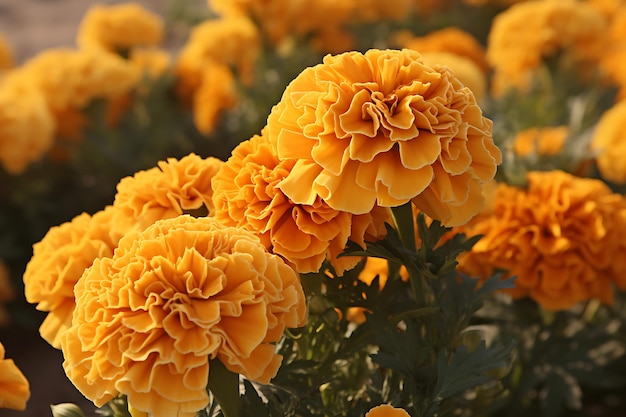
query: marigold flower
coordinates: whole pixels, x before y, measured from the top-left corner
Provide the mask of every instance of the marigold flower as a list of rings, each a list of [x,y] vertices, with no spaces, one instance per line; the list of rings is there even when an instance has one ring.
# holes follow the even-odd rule
[[[121,239],[113,257],[96,260],[75,285],[76,305],[72,327],[62,336],[62,347],[65,359],[63,365],[67,375],[85,396],[100,406],[120,393],[125,395],[136,410],[145,412],[154,417],[193,416],[209,402],[207,387],[210,359],[218,359],[230,370],[262,383],[268,383],[280,367],[281,357],[275,353],[274,343],[280,339],[285,328],[303,325],[305,318],[305,298],[296,272],[279,257],[268,253],[256,236],[244,230],[225,226],[210,217],[196,218],[185,215],[159,221],[142,232],[131,232]]]
[[[470,60],[481,70],[486,73],[489,69],[489,65],[486,58],[486,53],[485,49],[472,34],[457,27],[448,27],[442,29],[433,31],[423,36],[414,37],[413,35],[402,32],[398,33],[394,36],[394,42],[398,43],[401,47],[415,50],[421,53],[444,52],[453,54]]]
[[[626,150],[626,132],[623,125],[626,114],[626,101],[620,101],[602,115],[597,124],[591,140],[591,148],[595,154],[595,160],[599,171],[603,178],[609,181],[620,184],[626,183],[626,162],[622,156]]]
[[[495,193],[493,211],[477,217],[459,230],[470,235],[484,235],[472,249],[459,257],[459,269],[471,276],[486,278],[500,270],[505,271],[506,276],[516,276],[515,287],[510,292],[514,298],[530,297],[547,309],[556,310],[569,308],[579,302],[595,298],[606,304],[613,303],[613,283],[624,289],[626,282],[622,275],[626,262],[621,255],[626,247],[622,239],[626,231],[626,201],[621,195],[615,194],[600,180],[575,177],[562,171],[530,172],[527,176],[528,186],[525,190],[500,183]]]
[[[407,411],[401,408],[396,408],[388,404],[384,404],[371,408],[365,415],[365,417],[410,417]]]
[[[164,35],[164,24],[160,16],[143,7],[138,3],[131,2],[117,5],[94,5],[86,13],[80,25],[77,36],[77,44],[82,49],[94,49],[112,52],[124,51],[139,46],[147,46],[159,44],[162,40]]]
[[[470,59],[462,56],[447,52],[423,52],[422,57],[425,64],[431,67],[438,65],[448,66],[453,72],[455,77],[459,79],[462,83],[470,89],[476,98],[476,101],[480,103],[485,97],[487,90],[487,78],[484,72]]]
[[[13,52],[9,45],[4,36],[0,34],[0,73],[9,69],[13,68],[14,64],[14,59]]]
[[[617,101],[626,100],[626,5],[620,5],[621,7],[615,9],[607,20],[608,24],[607,35],[601,55],[599,64],[604,77],[610,84],[618,87]]]
[[[398,206],[411,201],[423,212],[447,225],[461,225],[479,211],[484,203],[480,190],[482,183],[493,178],[502,155],[491,138],[492,122],[483,116],[473,94],[445,67],[432,68],[425,65],[417,51],[371,50],[365,53],[351,52],[335,56],[326,56],[323,63],[306,69],[288,85],[281,100],[273,109],[267,120],[267,135],[276,146],[279,159],[297,160],[289,174],[278,186],[295,204],[312,204],[319,196],[333,209],[359,214],[370,212],[375,204],[386,207]]]
[[[282,193],[278,185],[291,171],[296,161],[279,159],[274,148],[265,136],[256,136],[236,146],[228,160],[213,178],[212,185],[214,191],[215,217],[225,224],[244,228],[259,236],[267,249],[283,257],[300,273],[318,272],[327,258],[339,274],[355,266],[360,257],[336,257],[344,251],[348,239],[365,247],[365,242],[382,238],[386,232],[384,224],[392,222],[388,208],[374,207],[370,213],[357,215],[332,209],[319,196],[310,204],[295,204]]]
[[[20,411],[24,411],[31,394],[29,382],[21,371],[17,366],[12,359],[5,359],[5,349],[2,343],[0,343],[0,408],[5,408]]]
[[[537,127],[526,129],[517,133],[513,143],[513,148],[516,153],[521,156],[528,156],[534,153],[538,155],[556,155],[562,150],[569,133],[569,128],[566,126],[558,126],[554,127]]]
[[[198,131],[206,135],[210,134],[215,128],[219,121],[221,114],[226,110],[235,107],[238,102],[238,97],[236,83],[235,79],[231,71],[227,66],[218,64],[207,65],[204,70],[201,83],[198,89],[193,93],[193,117],[194,123]]]
[[[147,170],[140,171],[131,176],[121,179],[117,186],[117,191],[113,205],[115,209],[114,219],[117,225],[123,225],[127,229],[137,228],[143,230],[158,220],[175,217],[182,214],[191,212],[203,216],[212,214],[214,210],[212,198],[213,192],[210,181],[224,162],[214,157],[202,158],[196,154],[192,153],[178,160],[173,158],[158,162],[158,166]]]
[[[54,140],[55,123],[52,113],[48,107],[44,95],[34,87],[21,81],[20,77],[12,73],[5,76],[0,83],[0,163],[9,174],[20,174],[26,169],[28,165],[42,158],[45,153],[53,146]]]
[[[27,265],[23,277],[26,300],[30,303],[37,303],[37,310],[49,312],[39,329],[42,338],[54,347],[60,349],[60,334],[71,325],[71,319],[75,304],[73,288],[85,269],[91,265],[95,259],[112,255],[121,234],[114,231],[112,220],[113,210],[110,206],[92,216],[86,213],[76,216],[69,222],[51,228],[41,240],[33,245],[33,255]]]
[[[494,69],[492,90],[494,94],[501,94],[511,87],[525,91],[529,88],[532,72],[540,66],[543,58],[552,56],[560,52],[569,54],[574,61],[581,63],[595,63],[603,47],[603,37],[606,24],[602,14],[586,3],[573,0],[535,0],[517,3],[494,17],[488,38],[487,59]],[[585,68],[590,65],[580,65]]]

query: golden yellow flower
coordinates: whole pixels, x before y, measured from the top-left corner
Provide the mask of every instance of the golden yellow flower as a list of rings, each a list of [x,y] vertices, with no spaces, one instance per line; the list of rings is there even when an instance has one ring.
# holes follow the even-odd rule
[[[31,394],[29,382],[13,360],[5,358],[5,349],[2,343],[0,343],[0,408],[5,408],[20,411],[24,411]]]
[[[618,87],[617,99],[621,101],[626,99],[626,3],[613,11],[608,22],[608,26],[606,39],[600,59],[600,65],[603,74],[609,83]]]
[[[517,133],[513,143],[513,148],[516,153],[521,156],[528,156],[532,154],[536,154],[541,156],[558,154],[563,148],[569,133],[569,128],[566,126],[556,126],[554,127],[537,127],[526,129]]]
[[[158,220],[175,217],[182,214],[194,214],[205,216],[213,213],[214,207],[212,199],[213,192],[210,181],[224,162],[214,157],[203,158],[193,153],[180,159],[169,158],[165,161],[158,162],[158,166],[147,170],[140,171],[131,176],[121,179],[117,186],[117,191],[113,205],[115,209],[114,218],[117,225],[126,229],[136,228],[143,230]]]
[[[487,62],[485,49],[472,34],[457,27],[447,27],[442,29],[433,31],[423,36],[416,37],[408,33],[401,32],[396,34],[392,40],[401,47],[415,50],[421,53],[440,52],[451,53],[471,60],[482,71],[486,73],[489,69],[489,65]]]
[[[5,38],[1,33],[0,35],[0,73],[7,70],[11,69],[15,64],[14,59],[13,52],[11,48]]]
[[[148,10],[138,3],[132,2],[114,5],[92,5],[83,18],[77,34],[77,44],[82,49],[93,49],[111,52],[124,52],[138,46],[147,46],[159,44],[164,36],[164,23],[160,16]]]
[[[136,84],[140,75],[136,68],[121,58],[111,54],[97,51],[83,51],[59,48],[46,50],[25,63],[23,67],[24,82],[31,83],[43,92],[52,110],[58,111],[70,108],[83,108],[93,100],[99,98],[105,98],[117,96],[133,88]]]
[[[0,82],[0,164],[9,174],[20,174],[26,169],[28,165],[42,158],[45,153],[53,146],[55,126],[53,115],[47,105],[45,96],[33,86],[22,82],[17,74],[9,73]]]
[[[396,408],[388,404],[384,404],[371,408],[365,415],[365,417],[410,417],[407,411],[401,408]]]
[[[423,52],[422,57],[425,64],[431,67],[438,65],[448,66],[453,72],[455,77],[471,90],[479,103],[484,100],[487,90],[487,78],[485,73],[470,59],[453,53],[445,52]]]
[[[527,177],[528,189],[522,189],[502,184],[496,189],[493,211],[477,217],[459,230],[470,235],[484,235],[472,249],[459,257],[459,269],[471,276],[485,278],[500,270],[504,270],[507,276],[517,276],[514,289],[510,291],[514,298],[530,297],[547,309],[556,310],[569,308],[579,302],[595,298],[606,304],[613,303],[613,283],[624,289],[626,283],[623,272],[626,262],[621,254],[626,248],[623,237],[626,232],[626,201],[623,196],[614,193],[600,180],[575,177],[562,171],[530,172]]]
[[[597,124],[591,140],[591,148],[594,153],[597,166],[599,171],[603,178],[609,181],[620,184],[626,183],[626,162],[623,157],[626,147],[626,131],[624,128],[624,122],[626,115],[626,101],[620,101],[602,115]]]
[[[370,50],[364,54],[353,52],[325,57],[323,63],[306,69],[288,85],[281,100],[272,110],[267,122],[267,135],[276,146],[279,159],[297,160],[288,176],[278,185],[282,192],[297,204],[313,204],[319,196],[333,209],[358,214],[369,213],[376,204],[385,207],[393,207],[412,201],[420,210],[450,226],[464,223],[481,209],[484,203],[480,189],[482,183],[493,178],[502,155],[491,138],[492,122],[483,116],[473,94],[445,67],[432,68],[425,65],[417,51]]]
[[[218,123],[223,112],[236,106],[239,101],[235,79],[231,71],[227,66],[219,64],[208,65],[205,67],[203,71],[201,84],[193,94],[193,100],[192,107],[194,123],[199,132],[208,135],[213,131]]]
[[[112,219],[113,210],[110,206],[92,216],[86,213],[76,216],[69,222],[51,228],[41,240],[33,245],[33,255],[26,267],[23,278],[26,300],[30,303],[37,303],[36,309],[49,313],[39,328],[42,338],[56,348],[60,348],[60,334],[71,325],[71,319],[75,304],[73,288],[85,269],[93,264],[95,259],[112,255],[121,234],[116,232]]]
[[[595,67],[597,58],[603,47],[603,39],[606,22],[601,13],[586,3],[574,0],[534,0],[518,3],[503,11],[494,18],[488,38],[487,59],[494,70],[492,92],[497,95],[504,93],[510,88],[516,88],[525,91],[529,88],[533,73],[542,63],[544,58],[554,56],[559,53],[566,54],[583,69]]]
[[[63,366],[68,376],[85,396],[100,406],[120,393],[125,395],[136,410],[146,412],[153,417],[191,417],[208,404],[207,385],[210,359],[218,359],[230,370],[252,380],[268,384],[282,362],[273,345],[282,337],[284,329],[303,325],[305,318],[305,298],[296,272],[279,257],[268,253],[256,236],[244,230],[224,226],[212,217],[197,218],[184,215],[159,221],[142,232],[132,232],[122,238],[112,258],[100,258],[86,272],[75,286],[76,304],[72,327],[62,336],[62,347],[65,359]]]
[[[244,228],[259,236],[265,247],[273,253],[280,255],[300,273],[318,272],[327,258],[340,274],[355,266],[360,257],[337,257],[345,249],[348,239],[365,247],[365,242],[382,238],[386,232],[384,224],[391,221],[389,209],[374,206],[370,213],[355,215],[330,208],[319,196],[310,204],[295,204],[280,191],[278,184],[290,173],[295,161],[291,160],[279,160],[273,147],[266,137],[258,135],[241,143],[233,150],[232,155],[213,178],[212,184],[214,192],[215,217],[225,224]]]

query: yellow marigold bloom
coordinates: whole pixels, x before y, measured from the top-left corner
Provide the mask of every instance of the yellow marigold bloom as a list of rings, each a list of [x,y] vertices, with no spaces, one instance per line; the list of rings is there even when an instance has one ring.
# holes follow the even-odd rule
[[[147,46],[159,44],[164,36],[164,24],[160,16],[148,10],[138,3],[132,2],[114,5],[94,5],[86,13],[80,25],[77,36],[77,44],[82,49],[94,49],[112,52],[125,51],[138,46]]]
[[[37,303],[37,309],[48,313],[39,330],[42,338],[56,348],[60,348],[60,334],[70,326],[75,303],[73,288],[76,283],[87,267],[91,266],[95,259],[112,255],[122,233],[115,233],[112,221],[112,210],[110,206],[92,216],[84,213],[59,226],[52,227],[41,240],[33,245],[33,255],[26,267],[23,278],[26,300],[30,303]]]
[[[609,83],[619,88],[617,99],[621,101],[626,99],[626,4],[621,7],[613,11],[613,13],[608,20],[609,24],[607,31],[606,41],[600,59],[600,65],[602,73]]]
[[[194,123],[199,132],[206,135],[210,134],[215,128],[218,123],[223,112],[236,106],[238,102],[238,96],[235,77],[227,66],[219,64],[215,64],[204,67],[201,84],[193,94],[192,110]]]
[[[433,31],[423,36],[416,37],[408,33],[397,33],[394,37],[394,42],[399,44],[402,47],[415,50],[421,53],[434,52],[443,52],[450,53],[472,60],[477,67],[486,73],[489,69],[489,65],[486,58],[486,53],[485,49],[472,34],[456,27],[448,27],[443,29]]]
[[[313,204],[319,196],[333,209],[358,214],[369,213],[376,204],[385,207],[393,207],[412,201],[420,210],[450,226],[464,223],[481,209],[484,203],[480,189],[482,183],[493,178],[502,155],[491,138],[492,122],[483,116],[473,94],[445,67],[431,68],[424,64],[418,51],[370,50],[364,54],[353,52],[325,57],[323,63],[306,69],[289,84],[281,100],[273,109],[267,120],[267,135],[276,146],[279,159],[297,160],[291,172],[278,186],[296,204]]]
[[[564,52],[584,68],[595,66],[597,58],[603,47],[603,39],[606,23],[604,17],[595,9],[584,2],[573,0],[533,0],[516,4],[497,15],[493,21],[488,38],[487,58],[494,71],[492,90],[494,94],[501,94],[511,87],[524,91],[529,87],[533,71],[541,65],[543,59]],[[589,65],[581,65],[585,62]]]
[[[597,124],[591,140],[591,148],[595,155],[595,160],[599,171],[603,178],[609,181],[620,184],[626,183],[626,162],[623,157],[626,147],[626,131],[624,128],[624,122],[626,115],[626,101],[620,101],[602,115]]]
[[[0,73],[7,70],[12,68],[15,64],[14,59],[13,52],[5,38],[5,37],[0,34]]]
[[[31,394],[29,382],[13,360],[5,358],[5,349],[2,343],[0,343],[0,408],[5,408],[20,411],[24,411]]]
[[[562,150],[569,133],[569,128],[566,126],[558,126],[554,127],[537,127],[531,128],[518,132],[513,143],[513,148],[516,153],[521,156],[528,156],[532,154],[542,155],[556,155]]]
[[[547,309],[556,310],[569,308],[579,302],[595,298],[606,304],[613,303],[613,283],[624,289],[626,282],[623,273],[626,263],[621,255],[626,247],[623,237],[626,232],[626,200],[620,194],[615,194],[600,180],[575,177],[562,171],[530,172],[527,176],[528,186],[525,190],[500,183],[495,193],[493,211],[477,217],[460,230],[471,235],[484,235],[471,250],[459,256],[459,269],[469,275],[485,278],[500,270],[505,271],[507,276],[517,276],[514,289],[510,291],[514,298],[530,297]]]
[[[192,91],[199,86],[206,65],[213,65],[217,64],[233,66],[237,69],[238,74],[245,83],[252,83],[254,66],[260,52],[261,42],[257,27],[250,19],[244,16],[234,16],[207,20],[192,28],[188,41],[181,50],[177,60],[175,71],[183,84]]]
[[[28,165],[42,158],[45,153],[53,146],[55,126],[53,115],[47,105],[45,96],[33,86],[22,82],[19,76],[12,72],[4,77],[0,82],[0,164],[9,174],[20,174],[26,169]]]
[[[140,171],[131,176],[121,179],[117,186],[117,191],[113,205],[115,209],[114,218],[117,225],[126,229],[138,228],[142,230],[159,220],[192,213],[204,216],[212,214],[214,210],[212,198],[213,192],[210,181],[224,162],[214,157],[202,158],[196,154],[192,153],[180,159],[169,158],[165,161],[159,161],[157,167]]]
[[[479,103],[484,99],[487,91],[487,79],[486,75],[473,61],[468,58],[448,52],[424,52],[422,56],[424,63],[431,67],[435,67],[437,65],[441,65],[449,67],[460,81],[471,90]]]
[[[330,260],[339,275],[359,262],[359,257],[337,257],[344,250],[349,239],[365,248],[365,242],[382,238],[386,232],[384,222],[391,222],[389,209],[376,207],[369,213],[357,215],[332,209],[319,196],[310,204],[295,204],[281,192],[278,185],[291,171],[295,160],[279,160],[273,147],[266,137],[257,135],[239,145],[233,150],[232,155],[213,178],[212,184],[214,192],[215,217],[225,224],[244,228],[259,236],[266,248],[284,258],[300,273],[318,272],[326,259]]]
[[[396,408],[388,404],[384,404],[371,408],[365,415],[365,417],[410,417],[407,411],[401,408]]]
[[[83,51],[59,48],[46,50],[24,64],[24,81],[31,83],[42,91],[52,110],[63,110],[69,108],[83,108],[93,100],[99,98],[106,98],[116,96],[128,91],[135,86],[139,78],[139,73],[134,67],[124,60],[114,55],[96,51]]]
[[[218,359],[230,370],[257,382],[268,383],[280,367],[281,357],[275,353],[275,343],[281,338],[285,328],[303,326],[305,319],[305,298],[296,272],[279,257],[268,253],[258,239],[248,231],[224,226],[212,217],[198,218],[185,215],[159,221],[142,232],[132,232],[122,238],[112,258],[100,258],[86,272],[75,286],[76,304],[72,327],[62,336],[62,347],[65,359],[63,366],[68,376],[83,394],[99,406],[121,393],[136,410],[145,412],[154,417],[192,417],[209,403],[207,388],[210,359]]]

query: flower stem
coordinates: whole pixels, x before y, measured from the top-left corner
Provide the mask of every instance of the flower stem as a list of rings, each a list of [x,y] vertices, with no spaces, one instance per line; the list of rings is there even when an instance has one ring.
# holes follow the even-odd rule
[[[241,404],[239,392],[239,374],[232,372],[226,368],[220,360],[216,359],[210,361],[208,388],[218,401],[224,417],[241,417]]]
[[[412,209],[412,203],[409,201],[403,205],[391,208],[392,217],[393,217],[397,231],[405,248],[412,250],[416,250],[416,244],[414,226],[414,221]]]

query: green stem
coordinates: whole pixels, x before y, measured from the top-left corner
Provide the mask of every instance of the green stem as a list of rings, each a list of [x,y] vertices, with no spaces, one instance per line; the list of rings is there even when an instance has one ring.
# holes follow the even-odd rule
[[[409,201],[403,205],[391,208],[392,217],[393,217],[395,225],[401,240],[405,248],[414,251],[416,250],[416,245],[414,225],[414,219],[412,209],[412,203]]]
[[[210,361],[208,387],[217,400],[223,413],[224,417],[242,417],[242,412],[239,391],[239,374],[232,372],[226,368],[220,360],[216,359]]]

